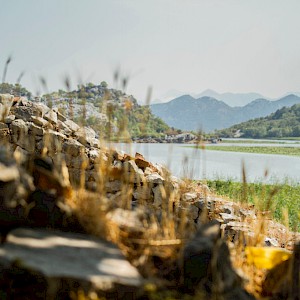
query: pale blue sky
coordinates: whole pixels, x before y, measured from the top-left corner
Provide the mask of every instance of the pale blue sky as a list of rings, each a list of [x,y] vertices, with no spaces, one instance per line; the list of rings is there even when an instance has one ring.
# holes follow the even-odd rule
[[[16,80],[21,71],[26,70],[22,83],[34,92],[41,90],[38,78],[42,75],[46,78],[50,89],[63,88],[63,77],[70,75],[73,88],[81,81],[91,81],[98,83],[105,79],[112,87],[113,72],[119,67],[123,76],[129,76],[129,84],[127,92],[132,93],[140,102],[144,101],[148,87],[153,86],[153,99],[158,98],[171,89],[197,93],[208,88],[221,92],[258,92],[270,97],[278,97],[287,92],[300,91],[300,0],[206,0],[50,0],[0,0],[0,73],[2,78],[3,67],[8,55],[12,54],[13,60],[8,71],[7,80],[12,82]]]

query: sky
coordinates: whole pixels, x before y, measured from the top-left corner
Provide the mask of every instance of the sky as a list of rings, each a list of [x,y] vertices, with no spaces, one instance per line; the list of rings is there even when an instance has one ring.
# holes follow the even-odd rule
[[[64,79],[69,76],[73,90],[80,83],[105,81],[113,88],[119,88],[120,84],[113,81],[115,71],[128,80],[128,85],[125,92],[134,95],[141,104],[145,101],[148,91],[152,89],[152,100],[162,98],[172,90],[182,91],[188,93],[199,93],[206,89],[212,89],[219,92],[256,92],[269,97],[275,98],[287,93],[300,90],[300,0],[294,0],[112,0],[0,0],[0,69],[1,81],[5,62],[11,54],[12,58],[5,80],[14,84],[21,72],[26,71],[21,83],[34,93],[42,93],[64,88]],[[40,85],[40,77],[46,78],[48,91]]]

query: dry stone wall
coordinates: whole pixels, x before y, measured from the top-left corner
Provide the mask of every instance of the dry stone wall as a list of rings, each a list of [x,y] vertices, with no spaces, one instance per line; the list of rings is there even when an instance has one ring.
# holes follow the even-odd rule
[[[108,199],[118,199],[118,195],[125,189],[132,191],[127,208],[132,208],[141,203],[146,203],[155,208],[161,208],[166,199],[178,217],[184,212],[192,223],[197,224],[203,214],[208,218],[218,220],[225,235],[231,240],[238,239],[241,233],[251,240],[254,235],[255,229],[253,225],[257,224],[255,209],[243,209],[236,205],[218,198],[210,194],[208,188],[203,185],[193,190],[189,189],[183,181],[173,176],[164,168],[146,161],[143,156],[137,153],[134,157],[109,149],[101,145],[94,130],[88,127],[81,127],[61,114],[57,109],[52,109],[41,103],[33,103],[22,98],[16,103],[11,95],[1,95],[0,136],[1,142],[9,143],[15,152],[19,152],[28,157],[45,154],[57,165],[67,165],[70,182],[76,186],[83,184],[87,188],[95,191],[101,187]],[[279,238],[272,236],[264,236],[266,245],[280,246]]]
[[[246,207],[215,197],[204,184],[189,186],[181,180],[173,176],[164,168],[149,162],[140,154],[136,153],[134,157],[102,146],[95,133],[91,128],[79,126],[56,110],[39,103],[33,103],[21,98],[17,101],[9,95],[0,95],[0,144],[0,203],[0,232],[1,236],[0,255],[0,297],[19,299],[25,295],[32,299],[32,291],[42,290],[41,300],[53,292],[53,298],[68,299],[66,293],[78,286],[88,292],[92,286],[106,295],[118,295],[114,299],[122,299],[120,285],[124,285],[123,293],[130,294],[130,299],[136,299],[136,290],[142,283],[141,277],[136,269],[129,265],[116,247],[100,240],[94,240],[86,235],[87,229],[78,216],[65,201],[70,190],[70,181],[74,188],[80,186],[96,192],[92,194],[105,199],[109,207],[105,216],[105,221],[115,225],[125,234],[120,236],[120,241],[135,252],[144,245],[135,241],[150,238],[152,232],[163,232],[167,228],[166,221],[173,222],[173,228],[184,231],[185,236],[175,233],[173,238],[186,239],[180,270],[178,261],[174,262],[172,268],[161,248],[147,258],[142,256],[138,258],[140,265],[139,270],[146,278],[148,269],[142,266],[149,258],[160,262],[156,267],[159,272],[156,276],[165,279],[171,278],[181,281],[177,276],[182,270],[183,282],[181,287],[185,292],[193,294],[199,289],[206,290],[208,300],[213,290],[216,294],[216,299],[255,299],[244,290],[240,277],[235,272],[230,260],[230,253],[223,236],[230,242],[241,241],[248,245],[257,243],[257,237],[267,246],[292,248],[291,235],[285,227],[270,220],[265,220],[266,231],[257,233],[257,228],[261,228],[261,220],[254,209]],[[107,265],[107,261],[114,261],[126,267],[123,274],[112,272],[116,265]],[[79,251],[84,251],[91,261],[81,266],[82,259],[76,260]],[[56,247],[69,248],[62,256],[56,251]],[[42,228],[49,227],[60,231],[38,231],[35,227]],[[23,277],[33,282],[28,288],[23,286]],[[53,268],[54,257],[60,257],[58,268]],[[64,274],[64,270],[70,270],[74,263],[73,273]],[[151,237],[161,239],[170,237],[157,235]],[[80,270],[86,270],[86,277],[80,274]],[[34,247],[28,247],[28,238]],[[99,271],[108,268],[107,274]],[[76,234],[65,233],[61,231],[76,232]],[[10,289],[11,285],[15,285],[15,290]],[[180,228],[180,224],[184,224],[185,228]],[[87,250],[87,244],[93,245]],[[48,290],[49,286],[57,288]],[[20,229],[24,226],[31,229]],[[172,274],[173,267],[177,271]],[[49,273],[48,267],[54,272]],[[59,245],[62,239],[66,241]],[[40,261],[44,263],[42,269]],[[6,151],[8,144],[10,149]]]

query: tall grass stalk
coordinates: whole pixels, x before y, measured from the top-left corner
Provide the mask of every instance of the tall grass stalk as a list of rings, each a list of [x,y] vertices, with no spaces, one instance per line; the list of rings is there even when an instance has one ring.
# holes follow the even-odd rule
[[[227,197],[237,202],[245,202],[251,205],[255,205],[256,208],[261,211],[265,211],[272,210],[274,218],[284,224],[288,223],[291,229],[300,231],[299,217],[300,205],[300,184],[287,182],[286,183],[270,184],[266,184],[262,182],[252,183],[246,183],[248,184],[233,181],[229,179],[227,180],[220,180],[208,180],[207,183],[212,190],[219,195]]]

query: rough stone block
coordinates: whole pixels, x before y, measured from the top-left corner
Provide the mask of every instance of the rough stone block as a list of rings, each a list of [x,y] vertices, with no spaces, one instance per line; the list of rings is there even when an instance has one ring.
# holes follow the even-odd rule
[[[2,293],[16,299],[18,294],[27,299],[36,299],[36,294],[41,293],[45,297],[42,299],[69,299],[69,294],[71,290],[76,292],[80,289],[86,293],[94,291],[109,298],[114,295],[119,299],[135,299],[135,293],[137,289],[142,283],[142,279],[137,270],[127,262],[120,250],[113,244],[87,235],[55,231],[26,229],[20,228],[11,232],[8,236],[7,241],[0,249],[0,261],[1,273],[6,275],[7,284],[2,285]],[[17,266],[13,263],[17,261],[18,272],[24,276],[18,276],[13,272]],[[32,282],[27,279],[31,276],[35,276],[37,280]],[[24,283],[24,280],[32,283],[31,289]],[[9,287],[14,286],[13,290]]]

